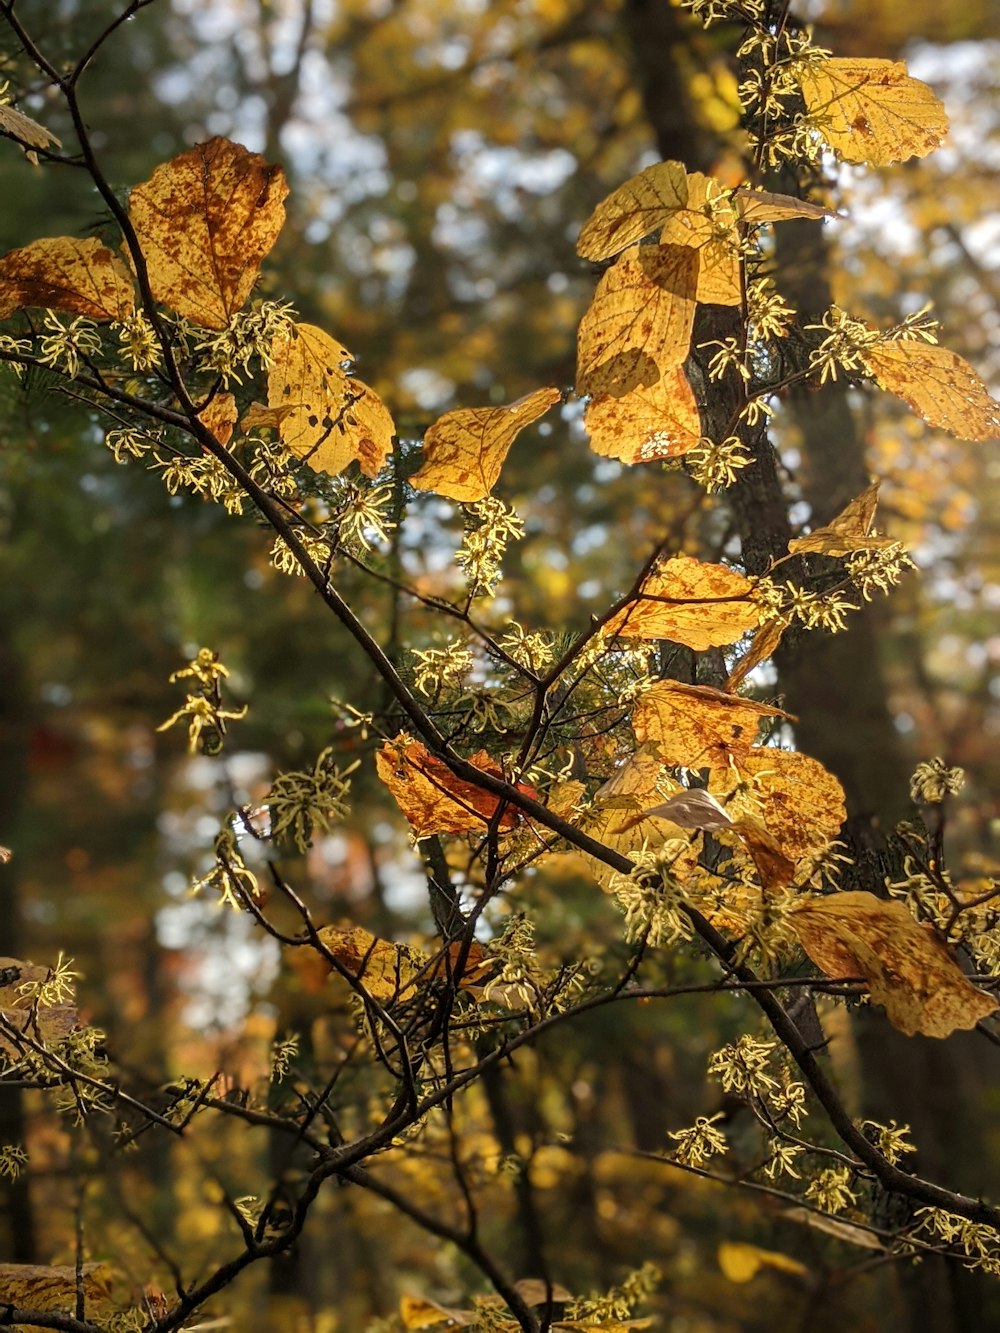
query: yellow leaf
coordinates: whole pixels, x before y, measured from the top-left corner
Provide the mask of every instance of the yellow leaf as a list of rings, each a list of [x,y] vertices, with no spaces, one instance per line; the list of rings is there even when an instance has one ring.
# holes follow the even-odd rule
[[[880,387],[899,396],[929,425],[946,431],[961,439],[975,440],[1000,438],[1000,403],[991,396],[982,381],[967,361],[947,348],[910,340],[897,340],[879,344],[864,352],[868,370]]]
[[[500,798],[470,782],[457,778],[442,761],[429,753],[424,745],[403,734],[384,745],[376,755],[376,766],[379,777],[390,791],[418,838],[437,833],[485,832],[486,826],[494,818],[501,803]],[[467,762],[496,777],[503,777],[503,771],[485,751],[479,751]],[[507,807],[499,821],[501,830],[516,827],[519,818],[516,810]]]
[[[288,192],[283,170],[228,139],[216,137],[183,153],[157,168],[148,181],[132,190],[128,211],[146,259],[153,296],[176,313],[207,329],[223,329],[248,300],[263,260],[275,243],[285,218],[283,202]]]
[[[810,1272],[803,1264],[783,1254],[763,1249],[747,1243],[724,1241],[718,1247],[718,1262],[723,1273],[731,1282],[743,1284],[752,1280],[763,1266],[798,1276],[806,1276]]]
[[[12,251],[0,258],[0,318],[7,318],[17,310],[27,307],[41,307],[71,312],[99,322],[124,319],[134,308],[133,280],[128,268],[97,238],[80,239],[57,237],[38,240],[25,247]]]
[[[833,557],[848,555],[855,551],[882,549],[895,544],[895,539],[871,534],[871,528],[875,517],[880,481],[875,481],[846,506],[830,523],[788,543],[789,552],[795,554],[820,553]]]
[[[240,421],[241,430],[246,434],[256,429],[278,429],[284,419],[296,410],[296,405],[288,404],[282,407],[271,407],[259,402],[251,402]]]
[[[489,495],[497,481],[509,450],[519,432],[547,412],[562,396],[557,388],[544,388],[525,396],[506,406],[491,408],[460,409],[445,414],[428,429],[423,440],[424,458],[422,466],[409,480],[416,489],[428,490],[463,503],[475,502]]]
[[[668,639],[699,651],[736,642],[743,634],[759,623],[758,609],[752,598],[753,584],[742,575],[723,565],[699,562],[686,554],[669,559],[653,572],[643,585],[639,596],[611,618],[606,627],[606,633],[650,639]]]
[[[839,157],[848,162],[882,167],[914,156],[923,157],[938,147],[949,126],[943,105],[926,84],[908,75],[905,63],[882,59],[831,58],[803,66],[797,75],[810,118]]]
[[[682,163],[668,160],[649,167],[627,181],[599,204],[581,231],[577,244],[577,253],[583,258],[594,261],[608,259],[661,227],[672,213],[688,204],[688,176]]]
[[[592,397],[585,410],[584,424],[591,437],[591,447],[597,454],[631,464],[678,456],[695,446],[701,437],[701,424],[697,403],[682,365],[666,368],[654,385],[638,387],[622,396],[604,393]]]
[[[47,129],[23,113],[8,105],[0,105],[0,129],[33,148],[45,148],[51,145],[61,147],[61,141]]]
[[[71,1312],[75,1310],[77,1295],[76,1269],[74,1265],[50,1266],[46,1265],[5,1263],[0,1265],[0,1301],[21,1307],[47,1311]],[[104,1312],[112,1287],[112,1271],[106,1263],[84,1263],[82,1275],[82,1290],[87,1300],[96,1302]]]
[[[735,754],[730,767],[713,769],[709,776],[708,788],[721,798],[726,796],[725,806],[736,821],[743,816],[760,820],[783,854],[793,861],[826,848],[837,836],[846,817],[843,789],[837,779],[816,760],[802,753],[760,746],[744,754]]]
[[[734,191],[733,200],[741,220],[753,225],[802,218],[817,220],[829,216],[829,210],[820,205],[782,194],[742,187]]]
[[[577,387],[581,395],[611,394],[619,397],[640,386],[654,385],[667,368],[681,364],[688,353],[694,315],[699,253],[686,246],[638,246],[626,251],[600,280],[593,301],[580,323],[578,339]]]
[[[380,938],[359,926],[347,928],[328,926],[320,929],[317,933],[326,949],[364,988],[372,998],[381,1001],[405,999],[413,993],[413,981],[420,970],[419,963],[405,947]]]
[[[389,411],[370,387],[347,375],[341,363],[351,360],[347,350],[323,331],[311,324],[297,324],[277,335],[271,344],[272,364],[268,373],[268,407],[282,411],[279,426],[280,436],[289,451],[316,471],[335,475],[356,460],[365,476],[375,476],[390,449],[395,428]]]
[[[697,249],[700,259],[696,291],[696,301],[710,304],[739,305],[742,299],[740,252],[739,216],[733,202],[727,197],[716,180],[699,172],[688,175],[688,199],[686,209],[675,211],[666,221],[659,240],[662,245],[684,245]]]
[[[830,977],[863,977],[869,989],[872,1002],[883,1007],[890,1022],[906,1035],[920,1034],[944,1038],[957,1029],[970,1029],[997,1010],[996,998],[972,986],[950,951],[930,925],[917,922],[900,901],[880,899],[864,891],[847,891],[804,902],[795,909],[791,922],[801,944],[814,963]]]
[[[731,693],[737,690],[751,670],[772,656],[781,642],[786,626],[772,620],[764,622],[753,634],[748,649],[735,665],[725,683],[725,691]]]
[[[663,679],[641,695],[633,711],[631,722],[637,741],[655,750],[662,763],[692,768],[715,767],[727,768],[731,754],[748,752],[756,741],[761,717],[790,718],[783,710],[710,688]]]
[[[445,1324],[452,1326],[467,1326],[475,1322],[475,1311],[445,1307],[426,1298],[404,1295],[400,1301],[400,1315],[405,1330],[417,1330]]]
[[[217,393],[199,413],[198,417],[220,444],[226,445],[231,438],[238,414],[234,396],[230,393]]]

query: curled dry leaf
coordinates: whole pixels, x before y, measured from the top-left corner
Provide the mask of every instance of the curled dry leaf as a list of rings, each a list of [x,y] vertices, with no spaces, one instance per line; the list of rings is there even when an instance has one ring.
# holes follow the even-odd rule
[[[617,833],[625,832],[651,817],[668,819],[684,830],[720,831],[733,828],[733,821],[725,810],[707,790],[695,788],[681,790],[656,805],[628,817],[611,831]]]
[[[753,584],[741,574],[723,565],[701,562],[687,555],[679,555],[661,564],[644,583],[639,596],[610,619],[605,628],[606,633],[648,639],[668,639],[698,651],[733,643],[759,623],[759,610],[752,598]]]
[[[698,444],[701,434],[700,414],[693,391],[681,365],[666,368],[658,380],[650,386],[640,386],[621,396],[605,393],[594,395],[586,407],[584,424],[590,435],[590,444],[595,453],[631,464],[679,456]]]
[[[911,340],[894,340],[866,349],[864,355],[868,370],[880,387],[901,397],[919,417],[930,425],[965,440],[1000,439],[1000,402],[993,398],[970,364],[960,356],[944,347]]]
[[[882,59],[833,58],[801,65],[797,76],[810,118],[836,154],[846,162],[881,166],[926,155],[938,147],[947,132],[948,122],[943,105],[926,84],[908,75],[905,63]]]
[[[0,133],[9,135],[23,145],[33,149],[52,146],[61,147],[61,141],[45,127],[23,113],[8,105],[0,105]]]
[[[688,354],[694,315],[699,261],[698,252],[686,246],[633,246],[601,277],[592,303],[580,322],[578,338],[577,389],[583,395],[609,394],[620,397],[640,386],[652,386],[667,368],[681,364]]]
[[[288,188],[281,166],[268,164],[261,156],[220,136],[182,153],[156,169],[149,180],[133,189],[129,203],[129,216],[145,256],[151,290],[156,300],[197,325],[211,329],[224,329],[249,298],[264,258],[271,250],[283,226]]]
[[[723,1273],[729,1281],[742,1284],[751,1281],[762,1268],[769,1268],[796,1276],[807,1276],[810,1270],[801,1263],[786,1255],[741,1242],[723,1241],[718,1248],[718,1262]]]
[[[830,522],[806,535],[789,541],[788,549],[791,554],[819,553],[833,557],[845,556],[859,550],[876,550],[895,545],[895,539],[871,534],[876,511],[880,481],[875,481],[853,500]]]
[[[218,393],[211,400],[198,414],[198,418],[220,444],[226,445],[232,437],[238,414],[234,396],[230,393]]]
[[[806,854],[818,854],[835,840],[846,817],[843,787],[817,760],[798,752],[762,747],[735,756],[730,767],[713,769],[709,776],[709,789],[721,798],[728,797],[726,807],[737,821],[742,815],[760,820],[785,856],[795,862]]]
[[[276,336],[271,345],[272,363],[268,373],[268,408],[281,414],[278,423],[281,439],[289,451],[315,471],[336,475],[354,461],[369,478],[378,473],[391,447],[395,426],[388,410],[371,388],[348,375],[342,365],[351,359],[346,349],[322,330],[310,324],[296,324]]]
[[[457,778],[443,761],[430,754],[424,745],[404,734],[386,743],[376,755],[377,774],[393,796],[418,839],[434,833],[455,834],[472,831],[483,833],[488,823],[494,819],[501,804],[500,798],[470,782]],[[503,769],[483,750],[469,757],[468,763],[495,777],[504,778]],[[513,829],[519,822],[518,812],[508,806],[499,818],[499,829]]]
[[[820,205],[787,195],[741,187],[733,193],[733,202],[742,221],[754,225],[801,218],[817,220],[830,216],[829,210]]]
[[[422,466],[410,479],[412,486],[464,503],[476,502],[488,496],[499,478],[501,468],[518,433],[547,412],[562,396],[557,388],[542,388],[502,407],[462,409],[446,413],[427,429],[423,442],[424,458]]]
[[[21,308],[35,307],[66,311],[100,322],[125,319],[134,309],[133,280],[129,268],[98,238],[55,237],[42,239],[0,257],[0,318],[6,318]]]
[[[891,1023],[906,1035],[918,1034],[942,1038],[959,1029],[970,1029],[997,1010],[996,999],[970,984],[952,953],[929,924],[918,923],[900,901],[880,899],[864,891],[847,891],[804,902],[795,909],[790,921],[803,948],[815,964],[830,977],[864,977],[873,1003],[883,1006]]]
[[[654,749],[663,763],[694,768],[727,767],[732,753],[745,753],[755,744],[761,718],[789,719],[790,715],[777,708],[729,694],[709,686],[698,686],[670,680],[658,681],[640,696],[632,715],[632,727],[638,741]]]

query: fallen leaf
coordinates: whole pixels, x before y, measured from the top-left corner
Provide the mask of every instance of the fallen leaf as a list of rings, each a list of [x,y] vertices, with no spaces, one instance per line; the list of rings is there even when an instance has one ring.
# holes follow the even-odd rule
[[[723,1273],[730,1281],[741,1284],[751,1281],[762,1268],[766,1267],[798,1276],[807,1276],[809,1271],[802,1263],[783,1254],[741,1242],[723,1241],[718,1248],[718,1262]]]
[[[695,397],[682,365],[666,368],[654,384],[638,387],[621,396],[603,393],[592,396],[585,410],[584,425],[590,436],[591,447],[598,455],[616,458],[628,465],[682,455],[699,443],[701,436],[701,420]]]
[[[868,370],[880,387],[901,397],[919,417],[930,425],[965,440],[1000,439],[1000,403],[991,396],[985,385],[968,362],[948,348],[907,339],[881,343],[866,350],[864,355]]]
[[[436,833],[455,834],[472,831],[483,833],[501,805],[500,798],[470,782],[457,778],[443,761],[430,754],[424,745],[404,734],[385,744],[375,757],[378,775],[394,797],[418,839]],[[498,778],[504,777],[503,770],[482,750],[469,758],[470,764]],[[517,826],[520,817],[515,809],[508,807],[499,818],[499,829],[510,829]]]
[[[780,709],[705,686],[688,685],[678,681],[664,680],[656,683],[642,694],[633,709],[631,724],[638,741],[653,748],[665,764],[695,768],[728,766],[730,756],[736,752],[745,753],[756,743],[761,718],[789,719],[789,715]]]
[[[176,313],[207,329],[224,329],[247,301],[256,282],[262,261],[271,250],[283,226],[288,189],[281,166],[267,164],[261,156],[220,136],[182,153],[156,169],[149,180],[133,189],[129,202],[129,216],[146,259],[149,281],[154,297]]]
[[[276,336],[271,346],[272,364],[268,372],[268,407],[282,412],[279,424],[280,438],[292,454],[318,472],[335,475],[355,461],[369,478],[379,471],[391,447],[395,427],[389,411],[370,387],[347,375],[341,363],[351,361],[346,349],[322,330],[310,324],[296,324]]]
[[[230,393],[217,393],[198,414],[198,419],[210,432],[221,445],[226,445],[232,436],[238,414],[234,396]]]
[[[648,246],[631,247],[601,278],[592,303],[580,322],[578,338],[577,389],[582,395],[611,394],[619,397],[641,386],[654,385],[664,371],[683,362],[688,353],[694,316],[699,260],[698,252],[686,246]]]
[[[923,157],[939,146],[949,126],[943,105],[926,84],[908,75],[905,63],[882,59],[832,58],[800,65],[797,75],[811,123],[816,126],[834,152],[844,161],[882,167],[914,156]]]
[[[845,891],[806,901],[795,908],[790,921],[804,950],[818,967],[830,977],[864,977],[873,1003],[883,1007],[890,1022],[907,1036],[916,1034],[944,1038],[957,1029],[970,1029],[997,1010],[996,998],[970,984],[952,953],[929,924],[917,922],[901,901],[880,899],[864,891]]]
[[[557,388],[544,388],[527,395],[506,406],[490,408],[459,409],[445,414],[429,427],[423,439],[424,460],[421,467],[409,480],[415,488],[430,491],[462,503],[477,502],[489,495],[497,481],[509,450],[520,431],[543,415],[562,397]]]
[[[687,173],[683,164],[674,160],[652,165],[627,181],[599,203],[582,229],[577,242],[577,253],[584,259],[599,261],[607,259],[662,227],[673,212],[686,206],[688,194]]]
[[[35,307],[66,311],[100,322],[123,320],[134,310],[133,278],[128,269],[103,242],[96,238],[55,237],[42,239],[0,257],[0,318],[6,318],[19,309]]]
[[[872,550],[883,549],[896,544],[895,538],[873,535],[871,531],[875,516],[880,482],[875,481],[853,500],[830,522],[806,535],[789,541],[788,549],[791,554],[819,553],[833,557],[845,556],[859,550]]]
[[[687,555],[678,555],[661,564],[644,583],[638,597],[609,620],[605,628],[606,634],[649,639],[668,639],[698,651],[731,644],[759,623],[759,609],[752,599],[753,584],[742,575],[723,565],[701,562]]]

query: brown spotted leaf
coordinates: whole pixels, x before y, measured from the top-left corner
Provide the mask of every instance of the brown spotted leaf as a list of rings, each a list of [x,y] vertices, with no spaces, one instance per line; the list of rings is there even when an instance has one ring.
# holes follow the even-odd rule
[[[689,350],[694,315],[699,259],[698,252],[686,246],[633,246],[601,277],[592,303],[580,323],[578,338],[577,387],[581,395],[611,394],[619,397],[641,386],[654,385],[664,371],[683,362]]]
[[[347,927],[325,926],[317,932],[325,948],[358,982],[372,998],[382,1002],[409,998],[413,993],[413,982],[419,971],[421,960],[406,947],[378,937],[360,926]]]
[[[77,1299],[77,1276],[75,1264],[55,1266],[35,1264],[1,1263],[0,1268],[0,1307],[8,1303],[21,1308],[63,1313],[69,1315],[75,1311]],[[81,1280],[82,1292],[89,1305],[92,1301],[104,1315],[111,1315],[109,1299],[112,1288],[112,1271],[106,1263],[89,1262],[82,1265]],[[88,1314],[97,1315],[97,1309],[88,1309]]]
[[[221,445],[227,444],[232,436],[238,415],[235,399],[231,393],[217,393],[198,414],[198,419],[210,432]]]
[[[711,769],[708,788],[718,796],[736,821],[743,816],[760,821],[783,854],[793,861],[825,850],[837,837],[846,816],[843,790],[838,780],[816,760],[802,753],[760,746],[744,754],[734,754],[730,767]]]
[[[634,708],[631,721],[637,740],[657,753],[663,764],[699,769],[706,767],[727,767],[732,754],[748,752],[756,742],[760,720],[765,717],[786,719],[790,716],[780,709],[726,693],[709,686],[690,685],[671,680],[661,680],[643,693]]]
[[[873,1003],[883,1006],[891,1023],[903,1033],[945,1038],[957,1029],[970,1029],[996,1011],[996,998],[972,986],[949,949],[929,924],[917,922],[901,901],[879,899],[864,891],[846,891],[801,903],[794,911],[790,921],[807,955],[829,977],[864,977]]]
[[[486,825],[495,818],[501,799],[473,783],[457,778],[441,760],[430,754],[422,743],[403,735],[385,744],[376,755],[376,766],[379,777],[392,794],[418,839],[434,833],[455,834],[472,831],[485,833]],[[468,758],[470,764],[495,777],[503,778],[503,771],[484,750]],[[518,825],[518,811],[508,807],[499,819],[500,829],[509,829]]]
[[[942,104],[926,84],[908,75],[905,63],[882,59],[832,58],[803,65],[797,76],[810,118],[836,154],[846,162],[882,166],[926,155],[938,147],[948,130],[948,121]]]
[[[859,550],[874,550],[883,549],[896,544],[895,539],[871,534],[875,516],[880,482],[876,480],[827,524],[802,537],[793,539],[788,544],[788,551],[794,554],[819,553],[833,557],[845,556]]]
[[[395,430],[391,415],[374,391],[345,372],[342,363],[351,360],[346,349],[322,330],[310,324],[296,324],[276,335],[271,346],[272,364],[268,372],[268,407],[281,413],[279,423],[280,438],[292,454],[318,472],[335,475],[356,461],[366,476],[374,476],[385,461]]]
[[[96,238],[55,237],[39,240],[0,257],[0,318],[6,318],[21,308],[38,307],[71,312],[99,322],[122,320],[134,310],[133,278],[128,269],[109,247]]]
[[[283,202],[289,191],[281,168],[225,138],[217,137],[184,152],[157,168],[149,180],[132,190],[128,212],[145,256],[153,296],[174,312],[207,329],[224,329],[249,298],[263,261],[277,239],[285,218]]]
[[[679,456],[698,444],[701,434],[700,415],[695,397],[682,365],[666,368],[655,383],[647,387],[640,386],[622,396],[604,393],[593,396],[586,407],[584,424],[590,435],[591,448],[598,454],[632,464]]]
[[[699,651],[736,642],[743,634],[757,626],[759,619],[758,607],[752,599],[753,584],[741,574],[723,565],[701,562],[687,555],[679,555],[661,564],[644,583],[639,596],[611,618],[606,627],[606,633],[650,639],[668,639]]]
[[[878,344],[864,352],[868,370],[880,387],[901,397],[914,412],[930,425],[965,440],[1000,439],[1000,403],[990,395],[985,385],[967,361],[947,348],[910,340],[897,340]]]
[[[629,180],[599,203],[579,234],[576,252],[584,259],[599,261],[610,258],[661,227],[673,212],[686,207],[688,194],[687,173],[682,163],[667,161],[650,166]]]
[[[421,467],[410,479],[412,486],[464,503],[476,502],[488,496],[499,478],[501,469],[514,440],[520,431],[543,415],[562,397],[557,388],[544,388],[527,395],[506,406],[487,408],[459,409],[445,414],[429,427],[423,440],[424,460]]]

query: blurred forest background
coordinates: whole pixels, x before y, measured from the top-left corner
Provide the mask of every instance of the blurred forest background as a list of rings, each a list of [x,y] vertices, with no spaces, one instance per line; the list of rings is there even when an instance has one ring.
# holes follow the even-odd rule
[[[410,437],[450,406],[508,402],[542,384],[572,383],[575,328],[593,290],[593,272],[574,256],[575,233],[596,202],[641,167],[666,157],[735,181],[738,171],[731,29],[708,32],[665,0],[158,0],[121,29],[86,76],[85,113],[111,180],[125,189],[183,147],[222,133],[283,164],[291,182],[289,222],[265,271],[267,288],[343,341]],[[169,498],[157,478],[113,463],[98,426],[73,403],[3,376],[0,392],[0,838],[16,855],[0,872],[0,953],[51,963],[60,948],[77,960],[82,1004],[122,1064],[165,1082],[185,1072],[260,1076],[273,1037],[293,1028],[322,1043],[324,999],[306,976],[286,975],[244,918],[187,896],[226,810],[259,796],[278,767],[307,765],[330,737],[332,695],[372,708],[370,672],[320,616],[312,589],[272,570],[261,530],[187,498]],[[604,1287],[644,1257],[666,1273],[663,1326],[679,1333],[842,1328],[959,1331],[1000,1319],[989,1281],[951,1272],[906,1279],[812,1235],[779,1237],[810,1266],[810,1282],[771,1272],[745,1288],[727,1281],[714,1261],[720,1238],[776,1239],[763,1205],[649,1165],[634,1153],[662,1147],[666,1130],[716,1109],[704,1084],[704,1053],[735,1029],[736,1013],[717,998],[651,1013],[596,1017],[522,1059],[536,1093],[522,1104],[487,1085],[481,1151],[530,1155],[533,1188],[545,1196],[547,1260],[561,1281]],[[842,778],[858,825],[908,816],[907,778],[916,760],[939,754],[968,773],[949,838],[952,859],[995,873],[1000,844],[1000,456],[929,432],[892,399],[834,386],[787,402],[776,427],[800,499],[793,517],[826,521],[876,475],[883,478],[879,524],[907,542],[922,572],[842,635],[779,665],[785,705],[804,719],[795,739]],[[944,99],[953,127],[945,147],[927,160],[876,173],[842,169],[835,199],[851,225],[784,224],[778,241],[791,303],[820,313],[830,298],[884,328],[933,299],[948,344],[1000,385],[1000,13],[995,0],[829,0],[807,6],[820,42],[841,55],[900,57]],[[534,450],[514,451],[501,484],[529,525],[506,570],[528,624],[578,626],[631,576],[689,492],[680,473],[638,473],[592,455],[568,411]],[[378,1200],[337,1191],[300,1251],[237,1289],[260,1330],[352,1330],[394,1309],[402,1288],[446,1298],[458,1284],[459,1260],[397,1219],[387,1232]],[[886,1035],[869,1051],[863,1027],[850,1051],[859,1105],[910,1119],[927,1167],[972,1194],[1000,1190],[1000,1080],[983,1072],[981,1046]],[[211,1249],[224,1222],[205,1188],[213,1173],[268,1171],[234,1136],[197,1145],[198,1172],[140,1148],[88,1207],[92,1247],[140,1285],[148,1279],[151,1235],[189,1254]],[[311,850],[306,869],[320,915],[401,937],[430,923],[400,822],[373,783],[358,787],[351,821]],[[65,1129],[3,1091],[0,1138],[30,1143],[32,1172],[1,1190],[0,1253],[22,1262],[72,1262],[76,1171],[100,1175],[101,1162],[69,1162]],[[204,643],[219,650],[251,712],[225,760],[192,759],[156,727],[178,704],[165,678]],[[99,200],[74,176],[34,167],[0,143],[0,250],[101,224]],[[99,0],[19,0],[18,11],[47,51],[76,57],[117,8]],[[536,887],[553,934],[591,949],[609,909],[569,868]],[[418,546],[428,588],[454,543],[455,515],[431,506]],[[365,584],[369,623],[390,628],[393,606]],[[433,1175],[415,1156],[414,1192],[435,1206]],[[495,1225],[529,1206],[516,1188]]]

